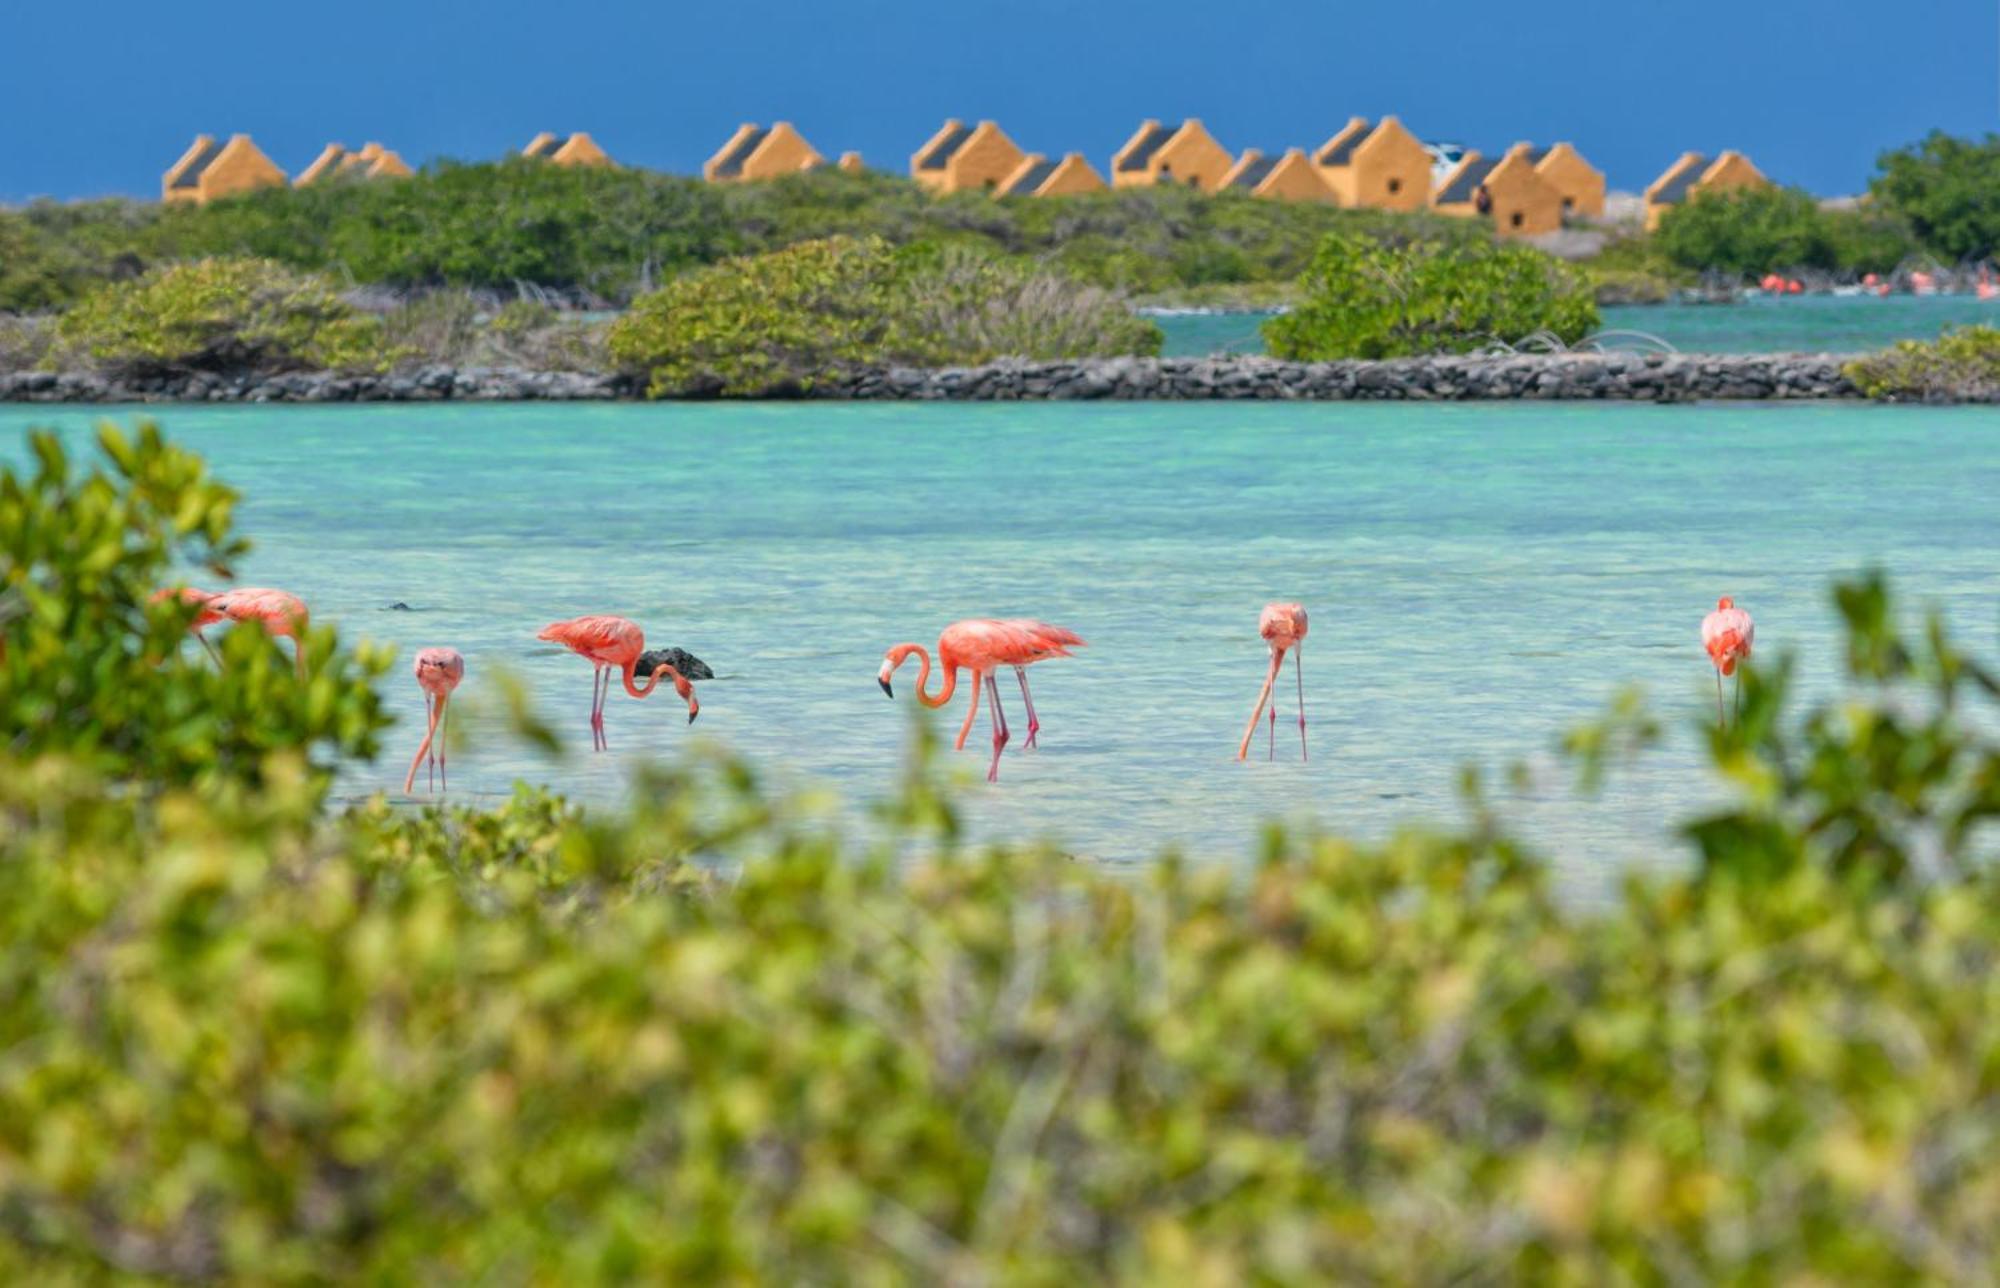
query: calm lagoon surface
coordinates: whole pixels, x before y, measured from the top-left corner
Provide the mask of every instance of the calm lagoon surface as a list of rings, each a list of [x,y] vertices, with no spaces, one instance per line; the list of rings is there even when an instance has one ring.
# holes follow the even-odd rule
[[[460,705],[471,742],[452,761],[455,797],[499,799],[523,776],[592,802],[618,800],[632,767],[709,738],[746,756],[778,784],[836,788],[859,832],[865,803],[889,792],[907,748],[916,663],[902,671],[893,705],[874,684],[883,649],[973,615],[1038,616],[1078,629],[1090,648],[1031,670],[1044,746],[1006,754],[998,787],[985,786],[986,722],[950,761],[970,778],[963,813],[975,840],[1052,838],[1079,857],[1133,864],[1170,846],[1222,862],[1253,855],[1261,821],[1289,817],[1372,838],[1409,822],[1458,820],[1458,769],[1529,763],[1528,784],[1499,791],[1505,813],[1581,887],[1601,885],[1626,866],[1684,862],[1671,827],[1716,797],[1698,752],[1715,697],[1697,623],[1725,592],[1756,614],[1760,657],[1795,651],[1808,693],[1838,684],[1830,578],[1880,563],[1910,600],[1940,604],[1969,643],[1993,651],[2000,549],[2000,413],[1822,404],[1755,406],[1152,404],[512,405],[294,407],[0,408],[6,452],[18,458],[25,427],[50,424],[81,438],[99,417],[153,416],[245,494],[239,522],[257,544],[240,578],[300,592],[318,621],[401,650],[386,691],[400,719],[380,763],[345,774],[345,793],[396,792],[424,710],[407,658],[422,645],[453,644],[469,661]],[[672,696],[610,700],[608,754],[586,752],[590,667],[533,637],[551,619],[616,611],[714,666],[695,727]],[[1303,600],[1312,618],[1303,653],[1312,761],[1299,764],[1295,729],[1281,720],[1276,763],[1232,759],[1267,659],[1255,622],[1269,599]],[[1642,683],[1669,729],[1668,743],[1583,802],[1551,749],[1626,682]],[[503,739],[488,677],[504,668],[517,673],[574,752],[551,762]],[[1011,674],[1001,683],[1018,743],[1025,723]],[[962,712],[965,687],[937,725],[948,737]],[[1278,690],[1291,716],[1291,669]]]

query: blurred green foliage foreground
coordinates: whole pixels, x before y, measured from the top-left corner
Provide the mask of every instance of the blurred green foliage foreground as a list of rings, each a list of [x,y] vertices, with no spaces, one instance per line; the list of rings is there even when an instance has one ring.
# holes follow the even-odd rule
[[[123,1279],[417,1282],[1417,1282],[1986,1281],[2000,1268],[2000,888],[1977,856],[2000,795],[1992,678],[1932,624],[1904,637],[1880,583],[1841,586],[1851,681],[1838,705],[1787,714],[1784,665],[1751,674],[1741,725],[1712,744],[1735,803],[1687,827],[1683,876],[1632,881],[1607,906],[1571,908],[1475,798],[1464,831],[1406,835],[1381,849],[1273,834],[1256,865],[1167,863],[1123,877],[1045,853],[964,853],[921,748],[872,852],[850,852],[735,763],[703,760],[641,782],[628,816],[585,815],[527,788],[498,811],[330,809],[329,768],[372,753],[386,720],[371,688],[387,659],[316,631],[307,683],[254,631],[227,637],[222,673],[183,640],[183,609],[147,600],[175,567],[229,566],[231,492],[145,429],[104,435],[101,463],[80,467],[46,437],[0,490],[0,1280],[41,1283]],[[1588,780],[1640,752],[1657,728],[1632,704],[1571,740]],[[889,853],[911,843],[943,856],[898,868]]]

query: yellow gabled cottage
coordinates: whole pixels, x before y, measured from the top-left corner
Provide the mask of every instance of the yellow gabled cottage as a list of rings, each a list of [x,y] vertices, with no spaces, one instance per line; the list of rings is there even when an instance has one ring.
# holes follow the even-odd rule
[[[1189,118],[1177,127],[1169,127],[1156,120],[1146,120],[1132,138],[1114,155],[1112,162],[1112,183],[1117,187],[1179,183],[1213,193],[1234,164],[1231,155],[1210,136],[1198,119]]]
[[[1080,153],[1071,152],[1059,160],[1052,160],[1039,154],[1029,154],[1015,171],[1001,181],[994,191],[995,197],[1014,196],[1034,196],[1039,197],[1096,193],[1108,190],[1105,181]]]
[[[1726,149],[1713,160],[1694,152],[1685,153],[1645,190],[1645,228],[1653,231],[1667,210],[1704,193],[1771,186],[1769,180],[1741,153]]]
[[[286,174],[258,149],[247,134],[237,134],[221,145],[211,136],[201,135],[162,178],[162,201],[204,204],[220,197],[264,187],[281,187],[287,184]]]
[[[825,159],[788,122],[780,121],[767,127],[752,123],[744,123],[703,167],[703,179],[717,183],[759,181],[808,170],[824,165]]]
[[[1385,116],[1377,124],[1356,116],[1316,151],[1311,160],[1342,206],[1408,211],[1423,210],[1431,195],[1431,157],[1423,145],[1395,116]]]
[[[1021,166],[1026,154],[993,121],[982,121],[970,127],[955,119],[950,119],[911,157],[910,175],[921,185],[937,193],[994,189]]]
[[[1462,217],[1489,218],[1497,235],[1505,237],[1529,237],[1557,231],[1562,227],[1562,197],[1536,170],[1525,147],[1517,147],[1498,159],[1490,159],[1475,151],[1468,151],[1437,188],[1431,206],[1440,213]]]
[[[312,163],[293,182],[293,187],[305,187],[330,177],[355,177],[366,178],[409,177],[413,172],[395,151],[386,149],[379,143],[371,142],[356,150],[349,150],[341,143],[329,143]]]
[[[522,151],[523,156],[551,161],[555,164],[569,166],[609,166],[613,164],[611,158],[597,145],[589,134],[581,132],[573,133],[565,140],[545,131],[534,137]]]
[[[1564,214],[1596,218],[1603,216],[1606,186],[1603,173],[1590,164],[1571,143],[1562,142],[1551,146],[1535,147],[1520,143],[1517,148],[1524,149],[1537,174],[1557,192],[1562,201]]]
[[[1302,149],[1293,148],[1276,157],[1267,156],[1255,148],[1245,150],[1223,180],[1222,190],[1244,192],[1256,197],[1297,201],[1315,201],[1335,205],[1336,197]]]

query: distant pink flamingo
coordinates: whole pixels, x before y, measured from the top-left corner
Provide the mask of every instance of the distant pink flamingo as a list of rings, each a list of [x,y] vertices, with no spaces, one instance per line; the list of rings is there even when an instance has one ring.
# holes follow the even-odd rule
[[[1754,623],[1747,611],[1737,608],[1732,598],[1725,596],[1719,599],[1715,610],[1705,616],[1701,626],[1702,643],[1716,669],[1718,724],[1724,723],[1723,677],[1735,674],[1738,664],[1751,656],[1755,632]],[[1738,713],[1741,705],[1741,680],[1738,676],[1735,692]]]
[[[634,683],[635,664],[645,649],[643,630],[634,622],[614,615],[590,615],[551,624],[538,633],[538,639],[556,642],[594,663],[593,698],[590,720],[596,750],[609,749],[604,732],[603,708],[610,691],[609,671],[620,671],[626,692],[634,698],[645,699],[664,677],[671,680],[675,692],[687,702],[689,724],[698,716],[699,706],[691,683],[673,666],[661,663],[641,688]]]
[[[224,615],[215,609],[212,602],[216,597],[209,592],[189,586],[156,590],[151,598],[154,603],[174,598],[184,604],[196,606],[196,614],[189,626],[189,630],[211,657],[220,665],[220,654],[202,632],[204,627],[224,620]]]
[[[1287,651],[1292,651],[1298,683],[1298,723],[1301,739],[1302,760],[1308,759],[1303,693],[1301,646],[1307,632],[1307,614],[1299,603],[1270,603],[1261,611],[1258,630],[1270,649],[1270,662],[1265,681],[1239,747],[1239,760],[1246,759],[1249,745],[1266,702],[1270,702],[1270,732],[1267,742],[1267,759],[1274,759],[1277,708],[1271,692]]]
[[[300,599],[286,591],[268,588],[242,588],[216,593],[207,600],[208,608],[236,623],[256,621],[272,636],[290,636],[294,642],[297,672],[301,682],[306,678],[302,636],[309,624],[308,610]]]
[[[913,653],[921,659],[916,696],[925,707],[942,708],[953,699],[960,667],[972,671],[972,700],[953,746],[961,751],[978,710],[982,684],[991,702],[990,722],[993,728],[993,752],[987,781],[995,783],[1000,755],[1010,736],[1000,702],[996,674],[1002,666],[1012,666],[1019,680],[1029,723],[1025,747],[1035,747],[1039,726],[1026,677],[1026,666],[1049,658],[1073,656],[1069,650],[1087,643],[1071,630],[1032,619],[966,619],[948,625],[938,639],[938,661],[945,673],[941,690],[934,695],[926,691],[933,663],[930,655],[920,644],[904,643],[888,649],[877,680],[886,695],[894,698],[891,679],[896,669]]]
[[[463,678],[465,667],[462,654],[448,647],[428,647],[419,651],[414,661],[413,672],[426,697],[428,725],[427,730],[411,762],[404,789],[405,794],[412,792],[416,765],[428,757],[430,790],[441,782],[448,791],[445,744],[439,744],[435,753],[431,755],[434,739],[442,727],[448,729],[448,700]]]

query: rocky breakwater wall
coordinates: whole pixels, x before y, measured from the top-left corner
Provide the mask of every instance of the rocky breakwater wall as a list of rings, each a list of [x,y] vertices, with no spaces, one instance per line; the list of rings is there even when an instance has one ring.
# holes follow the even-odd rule
[[[0,401],[95,403],[156,402],[300,402],[551,401],[604,400],[636,397],[639,388],[623,376],[605,373],[550,372],[505,368],[457,368],[434,366],[387,374],[353,374],[329,372],[246,374],[181,373],[140,377],[113,377],[87,372],[33,372],[0,374]]]
[[[1860,393],[1841,371],[1842,357],[1831,355],[1746,355],[1612,354],[1413,358],[1375,361],[1294,362],[1260,357],[1110,359],[1051,362],[1003,361],[976,367],[869,371],[820,385],[813,395],[832,398],[935,400],[1121,399],[1196,400],[1587,400],[1684,401],[1855,398]]]
[[[1854,398],[1860,394],[1840,370],[1843,359],[1833,355],[1612,355],[1423,358],[1305,363],[1259,357],[1123,358],[1064,361],[1004,360],[976,367],[868,369],[819,380],[809,388],[776,390],[771,397],[848,400],[987,401],[1044,400],[1583,400],[1684,401]],[[631,399],[641,395],[640,383],[620,374],[430,367],[377,376],[317,372],[254,376],[199,373],[124,379],[77,372],[0,374],[0,401],[99,403],[136,402],[301,402],[554,401]]]

